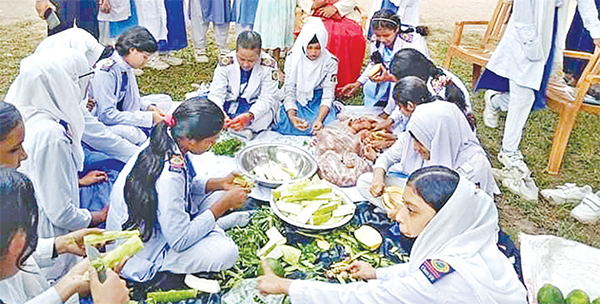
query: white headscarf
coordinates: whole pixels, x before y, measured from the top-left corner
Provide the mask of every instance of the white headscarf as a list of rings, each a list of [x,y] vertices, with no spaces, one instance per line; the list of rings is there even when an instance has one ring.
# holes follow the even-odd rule
[[[53,48],[41,52],[37,52],[22,60],[19,74],[11,85],[6,96],[5,100],[15,105],[21,113],[25,121],[38,113],[47,113],[57,120],[62,120],[66,122],[72,135],[72,151],[79,171],[83,169],[84,154],[81,144],[81,139],[84,129],[84,119],[79,106],[81,90],[79,83],[79,76],[86,73],[89,69],[87,60],[83,52],[68,48]]]
[[[75,49],[84,52],[89,64],[90,69],[99,58],[105,48],[89,33],[87,31],[80,28],[70,28],[55,34],[54,34],[42,40],[36,49],[35,53],[42,52],[52,48],[63,47]]]
[[[286,61],[286,78],[291,78],[296,84],[296,100],[304,107],[313,97],[313,91],[322,79],[320,77],[323,73],[326,64],[333,55],[327,49],[328,36],[324,24],[320,18],[314,17],[309,20],[304,26],[293,46],[289,57]],[[308,58],[306,54],[306,50],[309,42],[316,36],[321,48],[321,53],[319,57],[313,61]]]
[[[430,154],[430,158],[424,165],[441,165],[449,168],[456,169],[462,164],[468,161],[469,155],[460,152],[468,148],[472,148],[481,149],[479,142],[469,125],[464,115],[457,106],[449,102],[443,101],[437,101],[429,103],[422,104],[417,107],[413,113],[407,126],[407,130],[429,150]]]
[[[417,238],[411,250],[409,266],[411,271],[416,272],[422,263],[428,259],[440,259],[450,264],[467,282],[475,293],[480,303],[523,303],[526,298],[526,290],[520,282],[512,265],[507,258],[497,247],[498,219],[498,213],[492,198],[469,181],[465,177],[461,176],[456,190],[446,203],[436,214]]]
[[[94,36],[85,30],[73,27],[50,36],[44,39],[37,47],[35,53],[39,53],[54,48],[71,48],[83,52],[88,60],[88,68],[90,71],[101,55],[104,50],[104,46],[99,43]],[[91,75],[79,79],[81,89],[81,103],[85,106],[87,99],[87,95],[89,84],[93,76]]]

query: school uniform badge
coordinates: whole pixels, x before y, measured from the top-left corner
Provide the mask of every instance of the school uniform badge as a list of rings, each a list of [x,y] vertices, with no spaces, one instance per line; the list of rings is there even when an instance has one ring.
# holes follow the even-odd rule
[[[261,65],[266,66],[271,68],[275,68],[276,66],[276,61],[274,59],[270,58],[261,58]]]
[[[169,160],[169,171],[181,173],[183,169],[185,166],[185,162],[182,156],[178,154],[172,154]]]
[[[108,71],[116,64],[116,61],[114,59],[110,58],[106,58],[96,64],[100,66],[100,70],[109,72]]]
[[[400,36],[401,39],[409,43],[412,43],[413,39],[413,34],[411,33],[401,33]]]
[[[445,276],[455,271],[447,262],[437,259],[429,259],[423,262],[419,268],[420,270],[432,284],[438,281]]]
[[[277,81],[279,81],[279,72],[276,70],[274,70],[271,72],[271,76],[272,80]]]
[[[219,65],[222,66],[227,66],[232,64],[233,62],[233,57],[227,56],[223,56],[219,61]]]

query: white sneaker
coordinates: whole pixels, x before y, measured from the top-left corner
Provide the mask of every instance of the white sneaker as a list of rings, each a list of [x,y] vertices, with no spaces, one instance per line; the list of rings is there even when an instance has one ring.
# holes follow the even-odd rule
[[[528,201],[537,202],[538,200],[538,188],[535,184],[534,180],[530,177],[522,177],[524,178],[512,179],[504,179],[502,182],[503,186],[507,188],[510,191],[521,196],[523,198]]]
[[[484,95],[485,104],[485,108],[483,113],[483,117],[484,123],[487,127],[492,128],[497,128],[498,124],[499,115],[499,111],[493,108],[491,100],[496,94],[500,94],[500,92],[492,90],[487,90]]]
[[[157,54],[154,54],[150,56],[145,65],[147,67],[152,68],[158,70],[164,70],[170,67],[168,63],[163,62]]]
[[[498,160],[503,164],[505,168],[509,169],[512,168],[516,168],[520,170],[524,175],[528,176],[531,171],[530,171],[528,167],[523,160],[523,156],[522,155],[519,151],[515,153],[510,154],[510,155],[501,150],[499,154],[498,155]]]
[[[208,57],[205,49],[195,49],[194,54],[195,61],[199,63],[208,63],[209,61],[209,57]]]
[[[172,66],[178,66],[183,64],[183,59],[177,57],[170,53],[160,54],[160,59],[164,62]]]
[[[575,183],[567,183],[561,186],[557,186],[557,189],[545,189],[540,192],[541,195],[548,200],[549,203],[554,204],[576,203],[576,204],[580,203],[585,196],[592,193],[592,189],[589,185],[585,185],[581,187],[577,187]]]
[[[600,219],[600,191],[595,194],[591,193],[585,196],[580,204],[573,209],[570,214],[573,217],[583,223],[590,224],[595,222]]]

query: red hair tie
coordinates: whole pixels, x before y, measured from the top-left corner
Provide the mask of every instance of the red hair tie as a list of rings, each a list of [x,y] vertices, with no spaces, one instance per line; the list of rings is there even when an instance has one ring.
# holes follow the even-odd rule
[[[174,125],[174,121],[173,117],[171,113],[165,115],[163,121],[168,125],[166,126],[172,127]]]

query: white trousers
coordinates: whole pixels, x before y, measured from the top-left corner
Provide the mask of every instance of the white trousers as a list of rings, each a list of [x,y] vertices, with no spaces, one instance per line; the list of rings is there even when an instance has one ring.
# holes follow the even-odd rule
[[[514,155],[519,153],[519,147],[524,127],[535,100],[535,93],[533,89],[519,85],[511,79],[509,85],[509,93],[496,94],[491,100],[492,107],[496,110],[507,111],[505,126],[502,143],[502,152],[508,156]]]
[[[206,49],[207,43],[206,37],[208,32],[209,22],[205,22],[202,18],[202,14],[200,5],[200,1],[190,1],[191,22],[194,46],[197,49]],[[214,33],[217,46],[220,50],[227,50],[227,38],[229,27],[229,23],[213,23]]]

